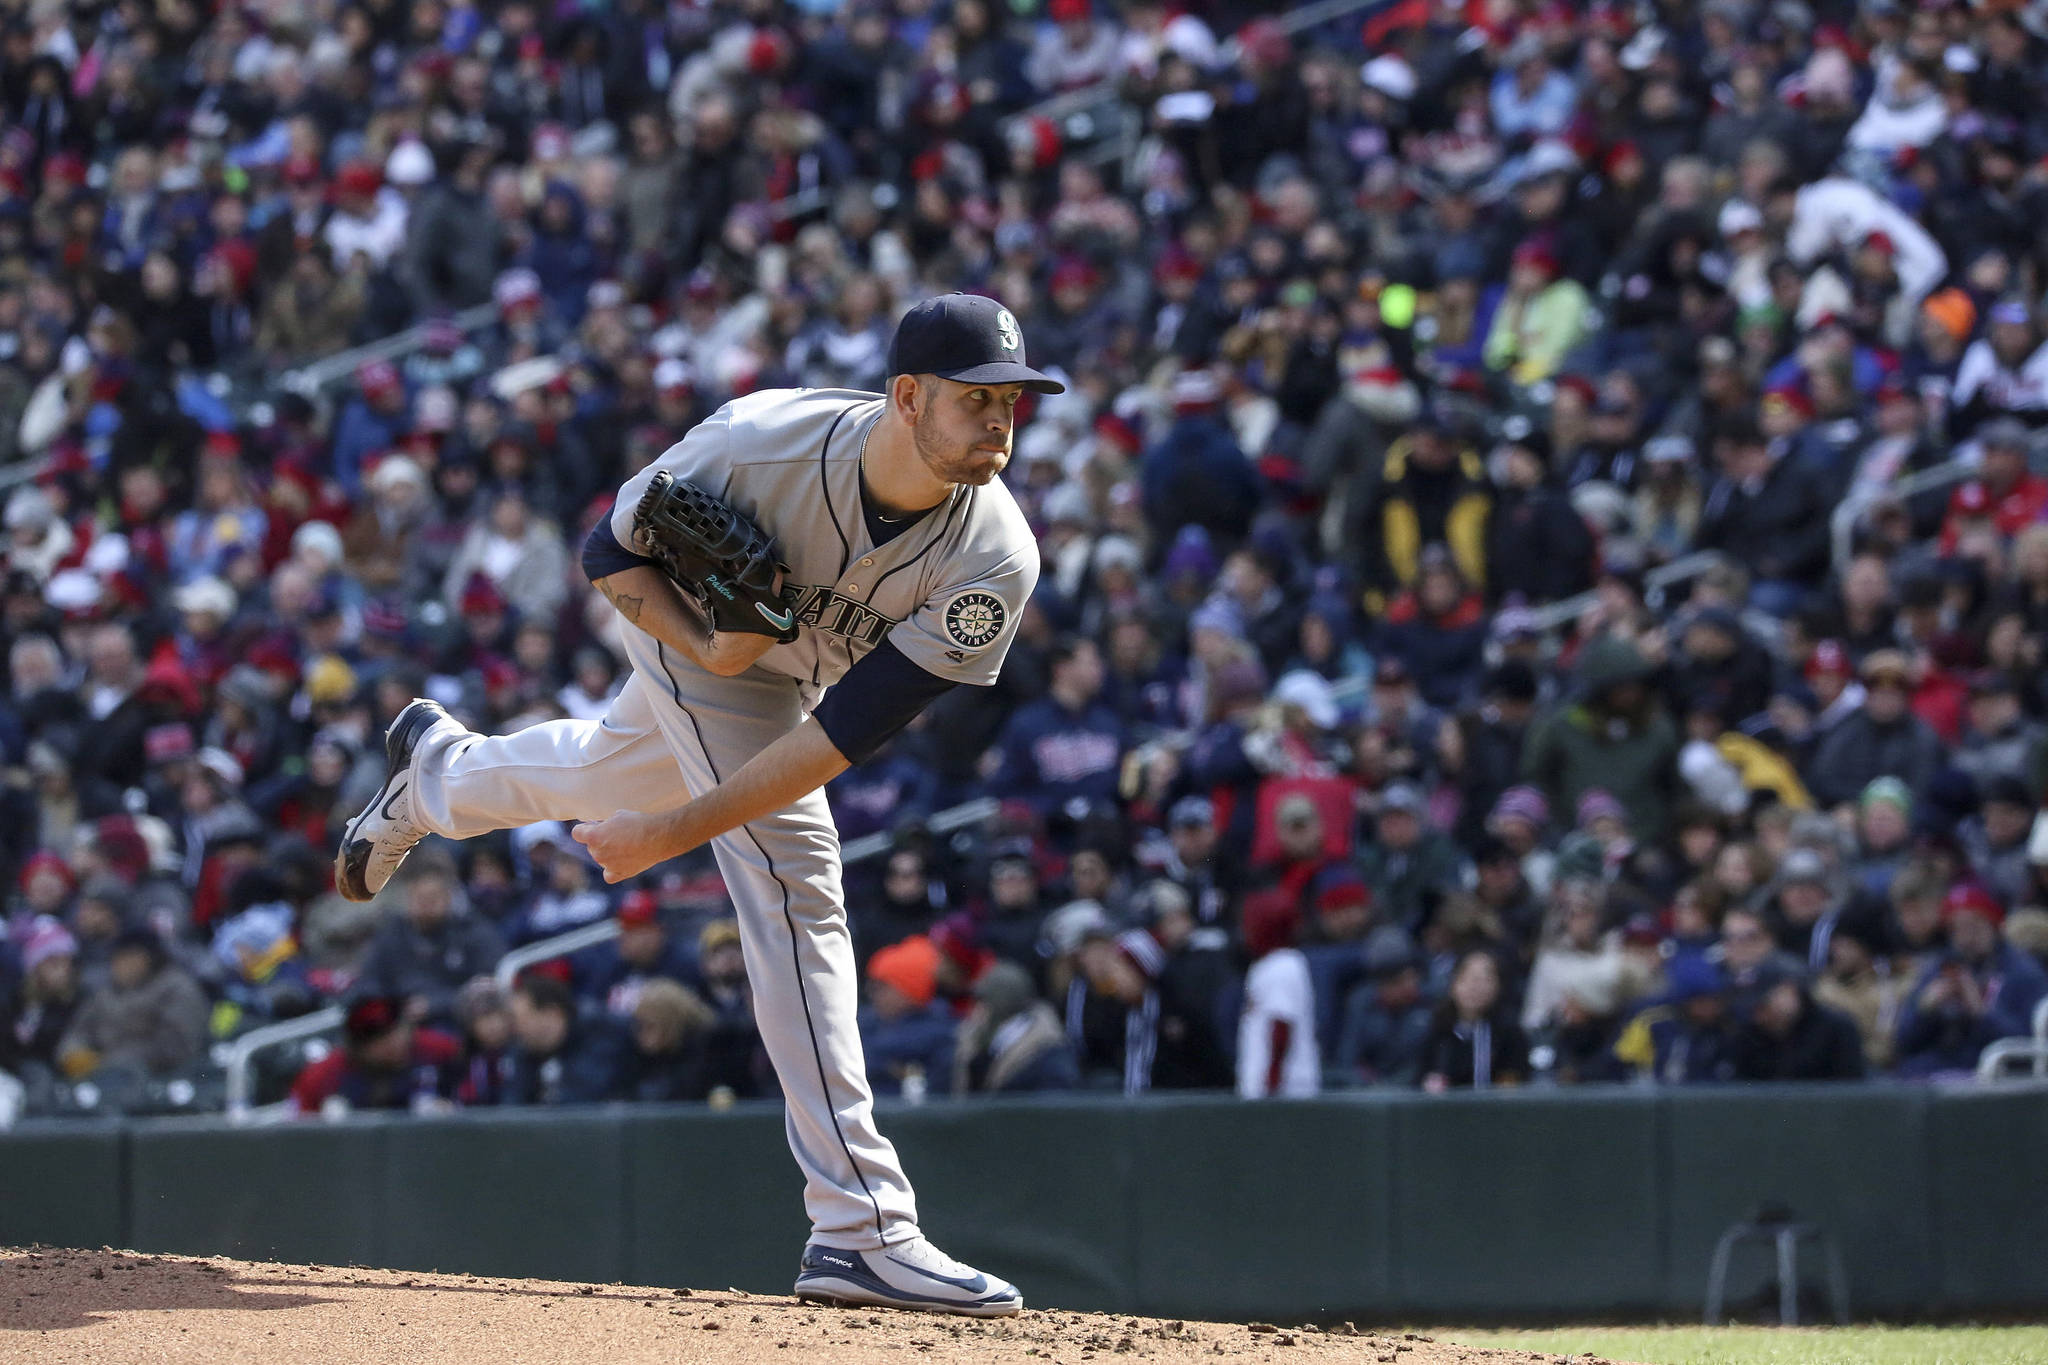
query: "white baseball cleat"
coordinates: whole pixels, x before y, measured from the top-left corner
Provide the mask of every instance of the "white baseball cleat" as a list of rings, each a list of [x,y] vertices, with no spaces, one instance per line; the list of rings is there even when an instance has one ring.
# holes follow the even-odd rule
[[[386,732],[387,771],[385,781],[364,809],[349,824],[335,859],[335,886],[348,901],[369,901],[385,886],[409,853],[430,831],[412,820],[412,763],[427,735],[442,727],[467,733],[436,701],[416,698],[400,711]]]
[[[873,1306],[987,1317],[1015,1315],[1023,1309],[1022,1297],[1016,1287],[951,1259],[921,1236],[877,1250],[861,1252],[814,1245],[805,1247],[794,1292],[799,1300],[842,1306]]]

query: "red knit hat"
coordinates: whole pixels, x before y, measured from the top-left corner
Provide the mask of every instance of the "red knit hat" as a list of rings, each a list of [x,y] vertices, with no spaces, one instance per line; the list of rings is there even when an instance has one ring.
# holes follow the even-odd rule
[[[1843,677],[1851,676],[1854,670],[1846,650],[1840,642],[1831,639],[1821,641],[1816,645],[1804,667],[1803,674],[1809,680],[1825,675]]]
[[[616,917],[621,928],[640,928],[657,926],[659,919],[659,909],[654,893],[643,888],[632,891],[621,902]]]
[[[1975,882],[1963,882],[1951,887],[1944,900],[1941,915],[1944,925],[1963,914],[1976,914],[1988,921],[1994,928],[2002,926],[2005,915],[2004,907],[1980,884]]]
[[[41,872],[52,872],[66,883],[67,891],[76,889],[77,881],[76,874],[67,862],[55,852],[45,849],[35,853],[25,862],[20,875],[20,884],[24,892]]]

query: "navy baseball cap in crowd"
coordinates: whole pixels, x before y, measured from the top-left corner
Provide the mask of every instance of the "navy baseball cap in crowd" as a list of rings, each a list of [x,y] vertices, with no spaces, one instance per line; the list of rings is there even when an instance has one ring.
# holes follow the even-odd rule
[[[1012,312],[991,298],[952,292],[924,300],[908,311],[899,322],[889,353],[889,375],[930,373],[955,382],[979,384],[1020,384],[1039,393],[1064,393],[1064,384],[1027,365],[1021,330]]]

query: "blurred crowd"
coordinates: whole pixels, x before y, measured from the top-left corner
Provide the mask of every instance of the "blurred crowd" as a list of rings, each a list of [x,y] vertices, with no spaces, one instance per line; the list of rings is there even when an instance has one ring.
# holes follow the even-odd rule
[[[558,826],[423,850],[377,904],[341,902],[328,873],[339,826],[382,778],[381,729],[408,697],[433,694],[481,731],[599,713],[622,678],[616,622],[570,554],[624,478],[732,395],[780,385],[879,387],[894,318],[919,297],[957,287],[1002,298],[1068,394],[1028,401],[1008,481],[1040,534],[1045,573],[998,686],[960,689],[830,791],[844,837],[887,844],[848,872],[872,1080],[882,1094],[1211,1087],[1257,1096],[1348,1086],[1809,1079],[1965,1072],[2048,994],[2048,691],[2048,451],[2048,6],[2016,0],[1397,0],[1311,24],[1259,3],[1080,0],[561,0],[0,0],[0,464],[4,501],[0,1077],[31,1113],[204,1102],[220,1042],[330,1003],[347,1011],[335,1049],[272,1087],[303,1109],[768,1095],[729,900],[702,853],[609,889]],[[491,983],[504,951],[612,918],[616,940]],[[986,795],[998,813],[962,827],[928,817]]]

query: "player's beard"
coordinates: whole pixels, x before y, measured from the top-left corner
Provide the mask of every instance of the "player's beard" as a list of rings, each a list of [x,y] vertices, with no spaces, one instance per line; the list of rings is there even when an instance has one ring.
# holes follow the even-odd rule
[[[1008,464],[1008,450],[999,453],[973,446],[961,447],[947,440],[940,434],[936,417],[928,413],[921,416],[912,426],[913,442],[920,459],[935,477],[949,484],[984,485],[996,478]]]

